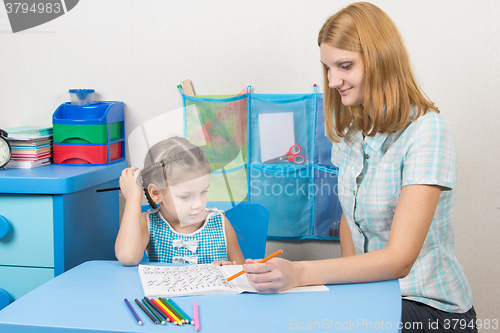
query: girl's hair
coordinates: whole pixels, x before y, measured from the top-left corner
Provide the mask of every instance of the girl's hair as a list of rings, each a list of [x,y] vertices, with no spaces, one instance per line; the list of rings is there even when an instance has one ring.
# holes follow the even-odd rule
[[[173,185],[193,179],[203,175],[211,173],[211,167],[210,163],[203,153],[202,149],[181,137],[171,137],[171,138],[161,141],[151,147],[147,152],[144,163],[144,168],[141,173],[142,183],[145,195],[151,208],[157,208],[157,204],[152,199],[149,194],[148,189],[149,185],[153,184],[160,188],[165,188],[169,185]]]
[[[326,131],[330,140],[338,142],[351,130],[362,131],[365,135],[373,136],[377,133],[386,133],[395,132],[405,127],[410,119],[410,105],[416,105],[417,111],[414,120],[429,110],[440,112],[421,90],[415,78],[410,65],[409,57],[401,37],[394,23],[384,11],[372,4],[364,2],[358,2],[350,5],[328,18],[318,34],[318,45],[325,43],[336,48],[360,53],[363,60],[365,71],[365,93],[363,105],[347,107],[343,105],[338,91],[329,87],[327,66],[323,64],[324,84],[324,106]]]

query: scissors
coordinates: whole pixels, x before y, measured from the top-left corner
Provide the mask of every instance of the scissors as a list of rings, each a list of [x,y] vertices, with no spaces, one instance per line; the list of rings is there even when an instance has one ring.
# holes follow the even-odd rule
[[[290,148],[288,152],[284,155],[268,160],[262,163],[274,163],[284,161],[290,161],[296,164],[302,164],[306,161],[305,160],[304,156],[299,154],[301,151],[301,146],[296,144],[295,144],[290,147]]]

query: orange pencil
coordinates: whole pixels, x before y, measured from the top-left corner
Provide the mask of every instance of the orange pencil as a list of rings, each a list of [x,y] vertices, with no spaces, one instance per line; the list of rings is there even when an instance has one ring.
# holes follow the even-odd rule
[[[281,249],[279,250],[263,259],[262,259],[257,263],[262,263],[267,261],[276,256],[282,253],[284,251]],[[244,274],[246,272],[243,270],[239,272],[228,278],[227,279],[228,282]]]

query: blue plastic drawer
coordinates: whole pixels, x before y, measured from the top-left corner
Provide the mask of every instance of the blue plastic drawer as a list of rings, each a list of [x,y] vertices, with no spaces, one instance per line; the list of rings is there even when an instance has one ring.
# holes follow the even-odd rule
[[[77,105],[73,105],[70,103],[64,103],[60,105],[53,115],[53,124],[85,125],[92,125],[107,124],[124,121],[124,109],[123,102],[111,101],[101,101],[99,102],[94,102],[83,106]]]
[[[10,232],[0,240],[0,265],[44,267],[50,268],[54,268],[53,213],[53,199],[51,195],[0,194],[0,215],[6,219],[10,225]]]
[[[11,296],[13,300],[17,299],[46,282],[54,278],[54,269],[22,267],[4,267],[0,266],[0,288],[6,290]]]

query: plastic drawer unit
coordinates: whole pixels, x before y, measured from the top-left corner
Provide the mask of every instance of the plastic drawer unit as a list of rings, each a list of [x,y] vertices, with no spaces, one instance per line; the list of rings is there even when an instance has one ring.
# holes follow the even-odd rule
[[[51,165],[30,169],[9,169],[0,171],[0,309],[42,284],[69,269],[89,260],[116,260],[114,253],[114,243],[119,227],[119,191],[95,192],[100,188],[116,187],[122,170],[129,164],[125,161],[102,166]]]
[[[108,164],[123,160],[125,156],[125,150],[124,107],[123,102],[112,101],[91,102],[85,105],[75,105],[68,103],[61,104],[53,114],[53,144],[54,164],[91,164],[95,165]]]

